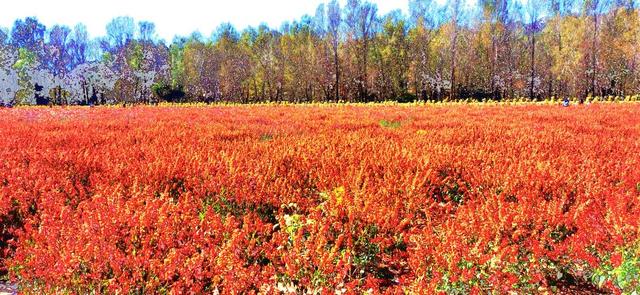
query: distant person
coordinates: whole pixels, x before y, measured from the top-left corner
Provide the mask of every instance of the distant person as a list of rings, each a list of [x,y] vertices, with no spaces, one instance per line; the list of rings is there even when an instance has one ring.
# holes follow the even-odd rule
[[[569,107],[569,105],[570,103],[568,98],[564,98],[563,103],[562,102],[563,107]]]

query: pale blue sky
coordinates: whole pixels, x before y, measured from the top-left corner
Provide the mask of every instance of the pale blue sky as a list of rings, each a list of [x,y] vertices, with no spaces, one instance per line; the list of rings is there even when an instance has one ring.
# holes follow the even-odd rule
[[[208,36],[221,22],[231,22],[240,30],[250,25],[256,26],[263,22],[276,29],[285,21],[289,21],[300,18],[304,14],[314,15],[318,4],[328,2],[324,0],[230,0],[226,1],[216,0],[68,0],[4,0],[0,8],[0,27],[11,27],[16,19],[31,16],[35,16],[48,27],[54,24],[63,24],[73,27],[76,23],[81,22],[87,25],[91,37],[101,36],[105,35],[105,26],[115,16],[127,15],[133,17],[136,21],[147,20],[156,23],[156,30],[160,38],[170,41],[174,35],[187,35],[198,29],[204,36]],[[408,0],[370,0],[378,5],[379,14],[384,14],[395,9],[408,10]],[[341,0],[342,6],[347,1]]]

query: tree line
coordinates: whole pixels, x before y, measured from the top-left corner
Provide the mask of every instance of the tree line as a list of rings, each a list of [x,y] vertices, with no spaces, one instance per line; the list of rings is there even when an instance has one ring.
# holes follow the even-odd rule
[[[475,99],[501,99],[525,97],[535,100],[553,97],[623,96],[640,94],[640,12],[638,0],[546,0],[540,1],[480,0],[472,6],[463,0],[450,0],[443,4],[433,0],[409,0],[408,14],[398,10],[380,16],[376,4],[360,0],[348,0],[344,6],[335,0],[318,6],[314,15],[305,15],[276,29],[263,25],[239,31],[229,23],[221,24],[208,38],[197,32],[187,36],[177,36],[169,43],[157,37],[154,23],[146,21],[136,22],[131,17],[115,17],[106,27],[107,35],[91,39],[82,23],[71,28],[60,24],[47,28],[34,17],[16,20],[11,29],[0,29],[0,100],[7,104],[88,104],[176,102],[314,102],[347,101],[351,102]]]

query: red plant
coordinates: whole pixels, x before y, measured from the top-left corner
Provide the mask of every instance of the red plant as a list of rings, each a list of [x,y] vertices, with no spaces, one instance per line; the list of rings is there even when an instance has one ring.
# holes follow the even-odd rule
[[[563,286],[562,277],[585,277],[609,261],[620,265],[616,250],[637,242],[640,207],[639,104],[579,106],[570,110],[551,106],[471,106],[429,107],[349,106],[252,106],[197,108],[112,108],[22,109],[0,110],[0,267],[28,293],[50,292],[111,293],[180,291],[234,293],[317,292],[432,293],[459,291],[471,293],[529,291]],[[615,282],[604,284],[615,290]]]

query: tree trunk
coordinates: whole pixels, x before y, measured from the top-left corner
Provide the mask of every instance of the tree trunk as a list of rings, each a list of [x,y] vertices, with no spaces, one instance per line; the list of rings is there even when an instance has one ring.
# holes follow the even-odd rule
[[[363,46],[363,50],[362,54],[363,56],[362,75],[361,86],[362,84],[361,97],[361,101],[367,101],[368,99],[367,78],[367,66],[368,58],[367,60],[368,46],[368,39],[366,35],[367,34],[365,31],[364,35]]]
[[[337,46],[334,46],[334,56],[335,84],[335,102],[338,102],[339,100],[339,63]]]
[[[596,87],[597,65],[597,37],[598,29],[597,24],[598,20],[596,11],[593,16],[594,21],[593,24],[594,28],[592,44],[592,50],[591,57],[592,55],[591,67],[592,71],[591,92],[592,96],[596,96]]]
[[[456,72],[456,63],[457,37],[457,33],[455,33],[453,40],[452,48],[451,67],[451,85],[450,96],[450,100],[454,100],[456,97],[455,93],[456,89],[456,76],[455,78]]]
[[[496,83],[495,78],[496,74],[497,54],[497,42],[496,38],[495,25],[492,24],[492,55],[491,59],[490,76],[491,81],[490,90],[492,99],[496,99],[496,97],[495,92],[496,94],[495,85]]]
[[[535,34],[533,31],[531,37],[532,41],[531,60],[530,71],[531,75],[530,80],[530,99],[533,100],[534,98],[534,89],[535,69],[535,51],[536,41]]]

